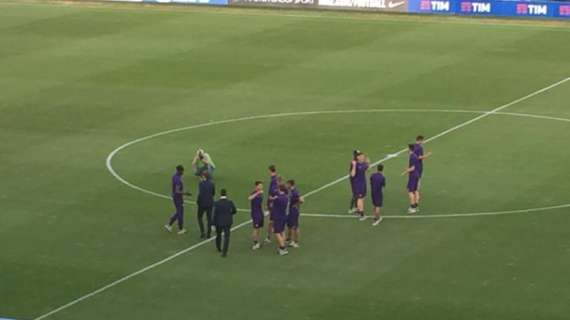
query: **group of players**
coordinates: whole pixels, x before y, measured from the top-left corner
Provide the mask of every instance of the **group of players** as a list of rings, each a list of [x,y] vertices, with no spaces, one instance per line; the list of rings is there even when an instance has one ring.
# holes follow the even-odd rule
[[[304,200],[297,188],[294,180],[289,180],[284,183],[282,177],[277,174],[277,170],[275,165],[270,165],[268,168],[270,179],[267,194],[266,211],[263,210],[263,185],[261,181],[256,181],[254,185],[254,189],[249,196],[252,223],[253,227],[253,231],[252,235],[253,243],[252,249],[257,250],[261,248],[261,235],[264,224],[265,216],[269,216],[269,221],[267,224],[267,236],[264,241],[270,243],[272,234],[274,235],[278,245],[278,251],[279,255],[284,255],[288,254],[287,247],[299,248],[299,225],[300,207]]]
[[[408,210],[408,214],[415,214],[419,212],[420,192],[420,187],[423,170],[423,161],[431,156],[431,152],[424,153],[423,147],[424,137],[419,135],[414,143],[408,145],[409,159],[408,165],[402,175],[408,175],[407,190],[410,203]],[[359,150],[354,150],[353,157],[349,170],[349,178],[352,192],[352,196],[350,204],[349,213],[356,213],[362,221],[366,219],[364,212],[364,202],[367,192],[366,172],[369,168],[370,164],[370,160]],[[375,226],[382,222],[382,218],[380,211],[383,205],[383,190],[386,186],[386,178],[383,173],[384,167],[382,163],[377,166],[377,172],[370,176],[371,195],[373,207],[373,225]]]
[[[272,235],[274,235],[278,246],[278,253],[283,256],[288,254],[287,247],[299,248],[299,224],[300,206],[304,201],[297,188],[294,180],[283,181],[282,177],[277,174],[276,165],[270,165],[268,169],[270,178],[267,194],[266,211],[263,210],[264,191],[262,182],[257,180],[254,184],[254,189],[248,197],[250,204],[253,229],[252,238],[253,242],[252,249],[257,250],[261,248],[261,235],[266,216],[268,216],[266,243],[271,243]],[[197,217],[202,239],[209,238],[213,227],[219,227],[216,220],[214,196],[215,190],[212,180],[215,166],[210,155],[200,148],[192,162],[193,173],[200,178],[197,200]],[[176,211],[171,216],[168,223],[164,226],[167,231],[172,232],[174,223],[178,224],[178,234],[184,234],[188,231],[184,227],[184,196],[191,196],[184,186],[183,177],[185,169],[180,164],[171,179],[172,197]],[[227,190],[222,190],[221,198],[227,199]],[[203,219],[205,215],[207,220],[207,229],[203,225]],[[225,232],[225,239],[229,239],[229,227]]]
[[[255,181],[253,191],[249,194],[250,208],[253,230],[252,234],[253,250],[261,249],[261,236],[265,223],[265,217],[270,217],[267,226],[267,235],[263,242],[270,243],[274,234],[278,247],[278,255],[288,255],[287,247],[299,248],[299,227],[300,207],[304,200],[297,188],[294,180],[283,181],[282,177],[277,174],[276,165],[269,165],[268,170],[270,179],[267,191],[266,211],[263,210],[264,191],[262,181]],[[414,143],[408,145],[409,159],[408,165],[402,175],[408,175],[407,190],[410,203],[408,214],[416,214],[419,210],[420,195],[419,191],[423,172],[423,161],[430,156],[430,152],[424,153],[423,147],[424,137],[419,135]],[[367,219],[364,211],[364,201],[367,194],[367,184],[366,173],[370,165],[370,159],[362,152],[355,149],[349,170],[349,179],[352,192],[349,213],[355,213],[363,221]],[[184,172],[184,167],[179,165],[172,179],[172,197],[176,211],[171,217],[169,222],[165,227],[168,231],[172,231],[172,225],[178,221],[179,235],[187,232],[183,227],[184,195],[192,195],[185,191],[182,179]],[[386,186],[386,178],[383,173],[385,165],[377,164],[377,171],[370,176],[370,184],[373,209],[373,227],[382,222],[381,209],[383,205],[383,190]],[[192,162],[194,174],[202,178],[201,186],[206,185],[212,177],[215,167],[210,156],[200,148]],[[198,215],[202,237],[205,237],[202,222],[202,216],[205,211],[208,218],[208,237],[212,226],[211,217],[211,209],[201,207],[200,201],[198,201]],[[211,188],[206,188],[208,194],[213,198],[215,192],[212,184]]]

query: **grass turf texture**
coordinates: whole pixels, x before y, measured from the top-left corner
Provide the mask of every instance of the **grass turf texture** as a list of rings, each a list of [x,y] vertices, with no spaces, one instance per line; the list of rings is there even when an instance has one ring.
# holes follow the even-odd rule
[[[135,138],[172,128],[251,115],[304,111],[393,108],[489,110],[570,76],[568,24],[496,22],[472,20],[331,13],[156,7],[146,8],[127,5],[73,5],[0,2],[0,150],[0,316],[30,320],[108,283],[198,242],[193,207],[187,206],[189,235],[179,237],[160,230],[172,208],[169,202],[131,190],[114,179],[105,169],[105,157],[116,147]],[[229,259],[221,260],[209,244],[54,315],[49,319],[213,319],[222,318],[369,319],[567,319],[570,287],[565,275],[570,256],[567,228],[569,208],[539,214],[424,220],[389,220],[379,228],[350,220],[304,218],[302,248],[281,259],[268,246],[255,253],[249,251],[249,227],[234,232]],[[431,136],[477,115],[441,113],[379,113],[328,115],[255,120],[186,131],[141,143],[121,152],[115,159],[115,169],[130,181],[157,192],[166,193],[174,164],[189,163],[194,147],[204,146],[216,159],[218,181],[243,208],[252,179],[265,179],[266,164],[276,162],[286,177],[296,178],[302,191],[310,191],[346,173],[349,151],[358,146],[376,159],[398,150],[419,132]],[[424,214],[506,210],[568,203],[568,123],[493,115],[426,145],[435,155],[426,165]],[[570,84],[566,83],[505,110],[569,118]],[[406,159],[398,158],[387,162],[386,213],[401,214],[405,209],[405,180],[399,176]],[[348,189],[346,181],[309,198],[304,211],[339,214],[346,210]],[[248,215],[240,212],[237,221],[247,221]]]

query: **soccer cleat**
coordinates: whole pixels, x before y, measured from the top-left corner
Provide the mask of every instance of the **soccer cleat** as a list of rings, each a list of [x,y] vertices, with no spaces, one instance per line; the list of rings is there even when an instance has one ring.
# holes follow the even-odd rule
[[[265,238],[264,241],[266,243],[271,243],[271,239],[269,238]]]
[[[295,241],[291,241],[288,245],[290,246],[288,247],[299,248],[299,244],[296,242]]]
[[[264,211],[264,215],[265,217],[269,216],[270,212],[268,211]]]
[[[289,252],[285,249],[279,249],[278,254],[281,256],[287,255]]]
[[[355,209],[349,209],[348,212],[348,214],[354,214],[356,212]]]
[[[181,230],[177,232],[177,234],[182,235],[188,232],[187,231],[186,229],[181,229]]]
[[[377,219],[376,218],[372,225],[375,226],[379,225],[383,220],[383,218],[381,217]]]
[[[415,214],[417,213],[416,209],[410,207],[408,210],[408,214]]]
[[[252,246],[252,250],[257,250],[261,248],[261,244],[260,243],[256,243]]]
[[[172,226],[171,226],[167,224],[168,225],[164,225],[164,227],[168,232],[172,232]]]
[[[359,221],[364,221],[368,218],[364,215],[361,215],[359,219]]]

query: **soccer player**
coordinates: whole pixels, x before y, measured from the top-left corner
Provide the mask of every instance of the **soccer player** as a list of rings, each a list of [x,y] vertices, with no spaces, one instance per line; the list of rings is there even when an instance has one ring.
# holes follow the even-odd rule
[[[350,206],[349,207],[348,213],[351,214],[355,214],[356,200],[351,194]],[[354,150],[353,153],[351,162],[349,168],[349,173],[352,169],[353,161],[355,161],[359,152],[358,150]],[[349,181],[352,189],[352,185],[353,177],[349,175]]]
[[[352,161],[351,169],[350,173],[353,198],[356,199],[356,214],[360,216],[360,220],[365,220],[366,218],[364,214],[364,199],[366,195],[367,190],[366,185],[366,172],[369,166],[370,161],[362,152],[358,151],[356,155],[356,159]]]
[[[267,208],[266,215],[269,215],[269,219],[267,231],[267,236],[264,242],[271,243],[271,236],[273,228],[272,224],[273,224],[272,210],[273,204],[273,198],[278,195],[279,183],[279,178],[277,174],[277,170],[275,165],[270,165],[268,168],[270,179],[268,188],[267,203]]]
[[[290,240],[289,245],[290,247],[299,248],[299,228],[300,206],[304,201],[303,197],[299,193],[294,180],[287,180],[287,186],[289,193],[289,212],[287,218],[288,239]]]
[[[287,193],[287,187],[284,185],[280,185],[278,188],[277,195],[272,198],[273,205],[272,211],[273,215],[273,233],[274,233],[278,243],[278,254],[282,256],[288,254],[288,253],[285,241],[285,233],[284,235],[286,220],[287,222],[287,208],[289,200]]]
[[[373,226],[376,226],[381,223],[383,219],[380,214],[380,211],[383,205],[383,189],[386,185],[386,179],[383,173],[384,167],[382,163],[377,166],[377,172],[370,176],[371,194],[372,201],[373,207],[374,218]]]
[[[410,206],[408,210],[408,214],[414,214],[418,212],[418,186],[420,178],[419,173],[419,159],[415,152],[415,144],[408,144],[409,154],[409,163],[407,169],[401,174],[403,175],[408,174],[408,178],[407,189],[409,197],[410,202]]]
[[[216,167],[210,155],[202,149],[198,149],[195,156],[192,161],[192,167],[194,171],[195,176],[201,177],[203,172],[207,172],[210,179],[214,179],[213,178],[214,171]]]
[[[424,138],[421,134],[416,137],[416,144],[415,142],[414,152],[417,156],[419,160],[419,165],[418,172],[420,180],[419,179],[418,186],[418,191],[417,195],[418,199],[418,206],[419,204],[420,196],[420,192],[419,192],[421,184],[421,180],[423,173],[423,160],[426,159],[431,156],[431,152],[426,153],[424,154],[423,146]]]
[[[261,181],[256,181],[254,189],[250,194],[248,198],[250,202],[250,206],[253,229],[252,237],[253,243],[252,250],[258,250],[261,246],[260,241],[261,231],[264,225],[264,216],[262,207],[263,199],[263,186]]]
[[[183,227],[184,203],[183,196],[191,196],[191,193],[185,191],[183,182],[184,168],[181,164],[176,167],[176,173],[172,177],[171,182],[172,192],[171,194],[176,211],[171,217],[168,224],[164,226],[168,232],[172,232],[172,226],[176,221],[178,224],[179,229],[178,234],[184,234],[188,231]]]
[[[209,177],[207,170],[202,172],[201,180],[198,187],[197,206],[197,218],[201,235],[201,239],[210,238],[211,236],[211,230],[213,225],[212,220],[212,211],[214,202],[215,190],[215,186]],[[205,233],[203,218],[204,215],[206,215],[207,225],[207,229]]]

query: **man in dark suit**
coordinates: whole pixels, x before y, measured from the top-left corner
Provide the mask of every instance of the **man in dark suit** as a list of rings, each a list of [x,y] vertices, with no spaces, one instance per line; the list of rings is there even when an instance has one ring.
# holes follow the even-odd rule
[[[199,184],[198,191],[197,204],[197,218],[199,226],[202,239],[209,238],[211,237],[212,217],[212,211],[214,203],[215,187],[214,183],[211,180],[207,172],[203,172],[201,176],[201,180]],[[205,233],[203,218],[204,215],[206,215],[207,225],[207,232]]]
[[[227,198],[227,191],[224,189],[222,189],[220,195],[221,195],[219,200],[215,202],[214,207],[214,221],[216,228],[216,247],[219,253],[220,251],[222,257],[226,257],[228,252],[229,244],[230,239],[231,227],[233,223],[233,216],[237,211],[235,206],[233,202]],[[223,247],[221,246],[222,238],[222,232],[224,235]]]

